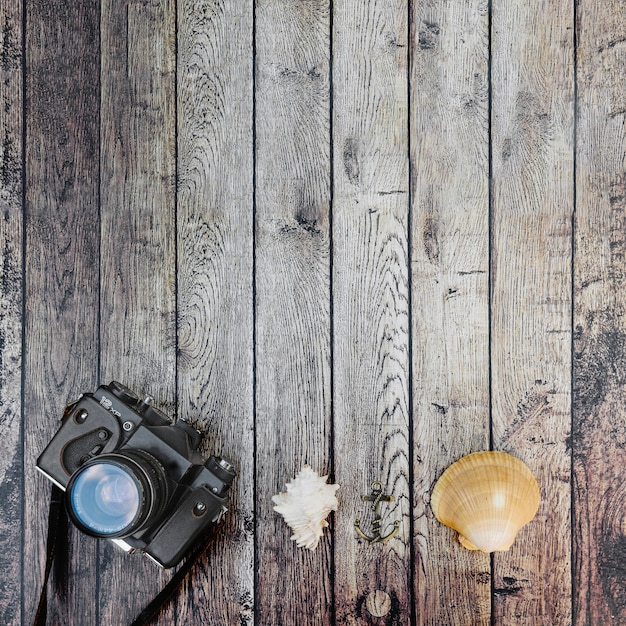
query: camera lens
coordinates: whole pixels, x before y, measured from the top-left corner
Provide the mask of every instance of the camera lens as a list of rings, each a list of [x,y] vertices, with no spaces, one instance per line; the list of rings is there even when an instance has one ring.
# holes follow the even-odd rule
[[[110,463],[103,462],[90,466],[81,471],[74,482],[71,494],[71,508],[79,521],[93,531],[103,535],[114,535],[126,529],[136,518],[140,511],[143,496],[141,486],[132,474],[118,465]]]
[[[119,538],[128,536],[142,529],[159,515],[167,500],[167,484],[163,470],[157,460],[141,451],[102,455],[87,462],[73,474],[68,484],[67,493],[68,510],[72,520],[83,532],[98,537]]]

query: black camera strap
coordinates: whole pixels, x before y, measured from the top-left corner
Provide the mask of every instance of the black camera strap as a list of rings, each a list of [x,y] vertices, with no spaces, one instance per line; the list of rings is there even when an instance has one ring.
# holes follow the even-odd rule
[[[57,485],[52,486],[48,523],[45,573],[37,610],[34,619],[33,626],[46,626],[48,597],[47,592],[48,584],[58,545],[59,531],[65,519],[64,493]],[[171,598],[183,581],[195,563],[207,547],[208,541],[200,541],[161,591],[132,622],[131,626],[145,626],[158,614],[160,610]]]
[[[47,541],[47,551],[45,572],[44,579],[37,610],[34,621],[33,626],[45,626],[47,617],[47,591],[49,579],[56,551],[60,525],[65,511],[64,506],[64,492],[54,484],[51,493],[48,522]]]
[[[149,623],[157,614],[164,605],[170,600],[174,593],[181,584],[195,563],[206,549],[208,541],[201,541],[188,556],[184,562],[162,590],[132,622],[131,626],[143,626]]]

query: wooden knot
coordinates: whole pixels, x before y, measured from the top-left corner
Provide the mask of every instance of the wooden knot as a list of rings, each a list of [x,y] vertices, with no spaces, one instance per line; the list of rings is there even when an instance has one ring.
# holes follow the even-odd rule
[[[383,617],[387,615],[391,608],[391,598],[385,591],[379,590],[371,591],[366,598],[365,605],[368,612],[375,617]]]

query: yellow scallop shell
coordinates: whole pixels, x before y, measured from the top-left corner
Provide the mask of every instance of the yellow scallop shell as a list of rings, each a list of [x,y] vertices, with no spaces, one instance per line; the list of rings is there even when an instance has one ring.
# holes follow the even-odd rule
[[[431,507],[437,519],[458,532],[461,544],[469,549],[488,552],[508,550],[513,543],[520,529],[534,518],[540,504],[540,489],[531,471],[522,461],[507,453],[494,451],[487,451],[467,455],[451,465],[442,475],[434,486],[431,496]]]

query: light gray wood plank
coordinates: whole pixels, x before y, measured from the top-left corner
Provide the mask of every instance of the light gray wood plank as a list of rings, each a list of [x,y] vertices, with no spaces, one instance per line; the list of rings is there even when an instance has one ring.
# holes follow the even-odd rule
[[[334,177],[332,222],[333,258],[333,397],[335,473],[342,495],[335,533],[335,578],[336,624],[409,623],[411,612],[411,534],[409,420],[409,329],[408,228],[409,178],[408,167],[408,13],[405,1],[363,3],[333,2],[333,131]],[[400,522],[399,534],[388,542],[372,545],[357,536],[353,522],[360,518],[363,532],[372,537],[370,504],[362,502],[361,495],[369,495],[373,481],[379,481],[393,502],[381,506],[383,537],[394,530],[393,521]],[[381,605],[370,600],[378,590],[389,600]]]
[[[180,414],[207,431],[207,452],[222,453],[234,462],[239,473],[230,493],[229,511],[202,566],[194,569],[190,593],[177,605],[180,622],[221,625],[252,624],[254,593],[254,522],[253,357],[253,46],[252,2],[187,0],[178,3],[178,318],[179,334],[178,393]]]
[[[412,201],[412,247],[414,482],[416,624],[490,624],[490,565],[488,555],[464,549],[458,541],[455,532],[436,521],[429,503],[433,485],[447,467],[466,454],[489,448],[489,128],[488,4],[479,0],[466,3],[430,2],[416,4],[413,19],[411,90],[411,154],[413,170]]]
[[[323,476],[330,471],[330,411],[331,399],[330,352],[329,202],[330,198],[329,59],[330,8],[327,0],[300,2],[261,0],[256,4],[256,446],[257,607],[259,624],[323,625],[332,623],[331,542],[328,531],[314,552],[299,548],[289,538],[292,533],[272,507],[271,496],[285,489],[285,485],[306,462]]]
[[[622,1],[602,2],[586,0],[578,4],[578,55],[577,154],[574,289],[574,434],[574,545],[575,565],[574,624],[620,624],[626,621],[624,558],[624,520],[626,515],[623,470],[626,465],[626,435],[624,431],[623,409],[625,401],[624,368],[626,361],[626,337],[624,289],[626,280],[625,218],[626,214],[626,129],[624,123],[626,116],[624,70],[626,62],[626,3]]]
[[[571,282],[573,187],[573,6],[565,1],[542,6],[525,3],[510,4],[498,1],[492,4],[493,109],[492,114],[493,172],[492,327],[493,447],[512,453],[526,462],[537,477],[543,498],[535,521],[523,530],[509,552],[494,554],[494,620],[505,624],[514,614],[517,624],[571,624],[571,545],[570,522]]]
[[[101,380],[106,383],[115,378],[140,393],[155,397],[154,404],[173,417],[175,413],[176,346],[175,255],[175,4],[169,0],[150,2],[118,0],[105,0],[101,8],[101,103],[101,188],[102,236],[101,269]],[[163,573],[143,556],[128,556],[109,542],[101,542],[99,615],[101,624],[129,624],[166,582],[172,572]],[[160,614],[157,623],[168,624],[176,623],[174,604],[170,603]]]
[[[22,3],[16,1],[0,7],[0,105],[2,112],[0,116],[0,363],[0,429],[2,433],[2,454],[0,458],[0,500],[3,504],[0,516],[0,569],[3,573],[3,584],[0,590],[0,621],[8,626],[21,624],[22,566],[21,558],[23,515],[23,471],[21,418],[22,414],[22,394],[21,371],[22,364],[23,248],[23,169],[22,165],[23,151],[22,131],[23,127],[23,58]]]
[[[24,597],[23,623],[32,622],[43,578],[50,483],[35,470],[35,461],[58,428],[65,404],[83,392],[92,390],[97,380],[98,347],[99,245],[98,176],[99,157],[98,98],[98,6],[96,2],[68,4],[53,2],[26,5],[26,77],[25,144],[26,256],[24,387]],[[67,533],[61,532],[59,553],[55,579],[50,583],[48,618],[51,623],[75,624],[96,623],[96,606],[92,598],[97,584],[97,543],[71,527],[68,542]]]

